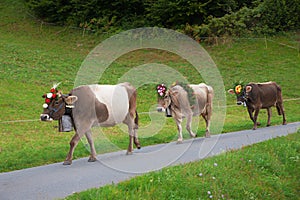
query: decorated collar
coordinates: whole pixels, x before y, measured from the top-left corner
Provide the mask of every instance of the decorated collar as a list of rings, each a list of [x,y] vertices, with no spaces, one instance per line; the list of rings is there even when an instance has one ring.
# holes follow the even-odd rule
[[[60,83],[56,83],[58,84],[54,84],[52,88],[51,87],[50,92],[43,95],[42,96],[44,99],[45,97],[45,103],[43,104],[43,108],[46,108],[44,109],[48,108],[49,105],[53,99],[56,99],[57,100],[61,95],[57,89],[57,88]]]
[[[158,86],[157,84],[156,90],[159,97],[161,98],[165,96],[167,89],[167,87],[163,84],[159,84]]]

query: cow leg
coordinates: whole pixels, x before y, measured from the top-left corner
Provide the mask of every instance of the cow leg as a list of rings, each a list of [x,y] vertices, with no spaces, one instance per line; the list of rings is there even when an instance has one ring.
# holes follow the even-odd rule
[[[196,138],[196,134],[193,133],[191,128],[192,126],[192,115],[188,115],[187,117],[187,121],[186,128],[190,135],[190,136],[194,138],[195,136]]]
[[[259,113],[259,109],[256,109],[254,113],[254,119],[253,117],[254,121],[254,125],[253,130],[256,130],[257,129],[257,125],[259,125],[257,122],[257,118]]]
[[[132,130],[134,131],[134,143],[137,148],[140,149],[141,147],[140,143],[138,139],[137,129]]]
[[[271,124],[270,120],[272,115],[272,111],[270,107],[268,108],[267,109],[268,117],[267,126],[270,126]]]
[[[183,139],[182,132],[182,127],[181,122],[182,124],[182,120],[180,117],[179,119],[175,119],[178,131],[178,138],[177,143],[179,143],[177,144],[182,143]]]
[[[210,116],[202,114],[202,116],[204,119],[206,124],[206,128],[205,137],[210,137],[210,129],[209,131],[210,123]]]
[[[282,115],[283,117],[283,123],[281,124],[286,125],[287,124],[285,114],[284,108],[282,102],[278,102],[276,105],[277,110],[279,115]]]
[[[256,118],[255,120],[253,116],[254,109],[252,108],[247,108],[249,115],[250,119],[254,122],[253,123],[259,126],[260,124],[260,122],[256,122]]]
[[[129,143],[127,151],[127,153],[125,154],[130,155],[131,155],[133,150],[133,140],[134,136],[131,134],[129,134]]]
[[[80,138],[80,137],[76,132],[75,134],[72,138],[70,142],[70,148],[69,153],[68,153],[66,158],[63,164],[64,165],[71,165],[72,163],[72,159],[74,150],[77,145]]]
[[[90,156],[88,160],[88,162],[95,162],[97,160],[96,156],[96,152],[92,136],[90,131],[87,131],[85,134],[86,137],[90,146],[91,155]]]

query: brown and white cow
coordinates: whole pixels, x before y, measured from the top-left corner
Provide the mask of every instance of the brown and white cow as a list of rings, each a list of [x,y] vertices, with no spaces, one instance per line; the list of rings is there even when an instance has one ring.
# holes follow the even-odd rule
[[[72,117],[75,129],[75,133],[70,142],[70,149],[64,162],[64,165],[70,165],[72,161],[73,152],[81,137],[85,135],[90,146],[91,154],[88,161],[92,162],[96,161],[96,152],[90,129],[95,126],[101,126],[106,127],[113,126],[120,123],[124,123],[128,126],[129,136],[129,145],[127,150],[127,154],[132,154],[133,148],[133,141],[138,149],[141,147],[137,137],[138,119],[138,115],[136,109],[136,98],[137,96],[136,89],[128,83],[121,83],[117,85],[88,85],[80,86],[72,90],[69,95],[63,95],[56,90],[56,88],[52,88],[50,93],[49,93],[43,97],[47,99],[44,105],[44,110],[40,117],[42,121],[59,120],[65,112],[66,107],[72,106]]]
[[[183,139],[182,132],[182,126],[181,124],[184,117],[187,119],[186,128],[192,138],[197,136],[192,130],[191,126],[192,120],[192,116],[202,116],[206,123],[206,132],[205,136],[210,138],[210,122],[212,114],[212,103],[214,94],[213,93],[213,88],[203,83],[199,84],[193,84],[185,85],[185,88],[179,84],[174,85],[167,90],[166,86],[162,84],[157,86],[158,98],[158,103],[157,112],[166,112],[170,114],[174,119],[177,125],[178,131],[178,138],[177,142],[181,143]],[[190,97],[193,99],[191,103]],[[187,89],[190,90],[192,91],[187,91]]]
[[[271,110],[271,106],[276,106],[279,115],[283,115],[283,125],[287,124],[284,109],[283,104],[281,88],[277,83],[273,82],[267,82],[263,83],[250,83],[244,86],[241,84],[236,84],[234,88],[227,91],[231,94],[236,94],[237,100],[237,105],[243,105],[247,106],[247,108],[250,118],[254,123],[253,130],[255,130],[260,123],[256,121],[260,110],[261,109],[267,109],[268,117],[267,126],[270,126]],[[252,115],[254,111],[254,116]]]

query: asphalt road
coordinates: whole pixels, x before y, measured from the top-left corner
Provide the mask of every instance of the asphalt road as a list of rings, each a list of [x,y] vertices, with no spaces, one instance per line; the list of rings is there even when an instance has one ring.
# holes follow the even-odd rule
[[[186,140],[181,144],[176,144],[175,142],[145,147],[139,150],[135,150],[133,155],[126,156],[124,151],[110,153],[98,155],[98,161],[93,163],[88,163],[86,158],[74,160],[72,166],[63,166],[62,162],[48,165],[5,173],[0,173],[0,200],[37,199],[50,199],[63,198],[73,193],[85,190],[91,188],[100,187],[112,183],[116,183],[147,172],[160,169],[167,166],[194,161],[219,154],[228,150],[238,149],[244,146],[296,132],[300,127],[300,122],[285,125],[260,128],[254,131],[248,130],[229,133],[218,135],[214,135],[210,138],[199,138]]]

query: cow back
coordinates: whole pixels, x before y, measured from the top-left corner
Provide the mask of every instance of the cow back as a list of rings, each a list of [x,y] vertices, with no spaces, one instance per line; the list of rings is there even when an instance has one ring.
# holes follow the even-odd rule
[[[251,86],[252,88],[250,92],[246,92],[247,100],[248,98],[247,104],[251,104],[255,106],[261,106],[261,108],[267,108],[272,106],[276,104],[276,103],[281,97],[281,90],[279,86],[274,82],[267,82],[265,83],[250,83],[246,85],[245,89],[246,91],[247,86]]]

